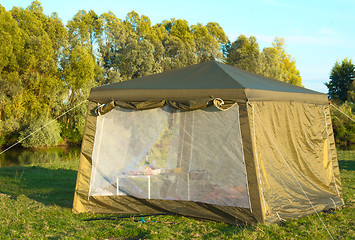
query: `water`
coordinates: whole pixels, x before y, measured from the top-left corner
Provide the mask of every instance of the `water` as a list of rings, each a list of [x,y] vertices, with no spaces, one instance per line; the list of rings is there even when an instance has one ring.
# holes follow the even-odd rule
[[[70,161],[79,158],[80,152],[80,147],[51,147],[53,148],[33,149],[19,148],[15,148],[11,149],[0,155],[0,167],[12,166],[19,165],[28,165],[32,164],[49,162],[60,161]]]

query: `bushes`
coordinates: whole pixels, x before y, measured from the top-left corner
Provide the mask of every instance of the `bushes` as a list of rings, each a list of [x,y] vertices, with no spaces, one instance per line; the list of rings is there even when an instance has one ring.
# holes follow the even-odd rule
[[[41,118],[36,121],[32,123],[24,130],[20,133],[20,139],[22,139],[34,132],[35,132],[35,133],[30,136],[24,140],[21,144],[25,147],[45,147],[56,146],[61,141],[60,130],[60,125],[56,120],[52,122],[48,125],[40,130],[36,132],[35,131],[51,121],[50,119],[45,118]]]
[[[350,150],[355,149],[355,123],[343,114],[333,107],[331,107],[332,124],[333,126],[335,140],[337,148],[342,149],[346,149]],[[345,102],[345,103],[335,106],[338,108],[349,116],[355,119],[355,104],[353,103]]]

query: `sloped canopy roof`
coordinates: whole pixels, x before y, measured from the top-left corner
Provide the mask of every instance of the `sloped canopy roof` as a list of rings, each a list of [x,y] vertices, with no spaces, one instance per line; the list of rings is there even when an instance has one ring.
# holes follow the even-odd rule
[[[113,100],[130,101],[145,101],[150,100],[157,101],[161,100],[184,101],[209,97],[227,99],[231,99],[239,101],[255,100],[274,101],[295,101],[313,103],[320,103],[324,104],[328,102],[327,95],[307,89],[255,74],[245,71],[233,66],[227,65],[213,60],[207,62],[148,76],[98,87],[92,89],[88,100],[103,103]]]

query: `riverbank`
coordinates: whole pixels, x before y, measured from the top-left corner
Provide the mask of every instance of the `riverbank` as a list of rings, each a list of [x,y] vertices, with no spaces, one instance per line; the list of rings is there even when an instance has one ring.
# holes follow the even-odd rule
[[[80,154],[80,146],[74,145],[65,145],[63,146],[50,147],[38,148],[30,148],[16,147],[9,150],[0,155],[0,167],[4,167],[20,165],[28,165],[33,164],[53,162],[60,161],[68,161],[78,159]]]
[[[329,235],[316,215],[309,216],[298,220],[289,221],[279,225],[272,225],[258,224],[254,226],[231,226],[224,223],[204,221],[178,216],[159,216],[140,218],[132,218],[108,220],[84,221],[93,218],[108,217],[97,214],[75,214],[71,212],[78,164],[78,158],[70,161],[57,161],[32,163],[25,166],[0,167],[0,236],[5,239],[16,239],[20,238],[33,239],[162,239],[293,239],[329,239]],[[345,205],[344,210],[338,210],[333,214],[319,213],[322,219],[330,232],[335,239],[355,239],[354,225],[355,221],[355,151],[338,151],[338,155]]]

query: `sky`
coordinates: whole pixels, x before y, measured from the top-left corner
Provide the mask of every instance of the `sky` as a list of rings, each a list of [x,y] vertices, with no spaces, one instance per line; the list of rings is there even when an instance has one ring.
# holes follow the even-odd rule
[[[330,72],[336,61],[341,61],[347,57],[355,61],[355,0],[245,0],[226,0],[222,1],[194,0],[165,1],[159,0],[47,0],[42,0],[41,3],[45,14],[50,15],[54,11],[65,25],[80,10],[93,10],[99,15],[105,12],[112,11],[117,17],[124,19],[129,11],[134,11],[141,15],[148,16],[153,25],[172,18],[187,20],[191,26],[198,23],[218,22],[223,29],[231,42],[235,41],[239,35],[255,36],[260,46],[260,50],[271,45],[276,36],[285,38],[286,52],[292,56],[301,75],[304,87],[326,93],[328,88],[323,84],[329,81]],[[11,10],[14,6],[26,8],[33,0],[0,0],[0,4],[7,10]]]

